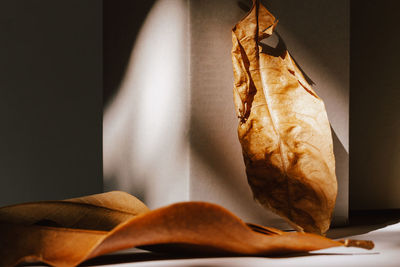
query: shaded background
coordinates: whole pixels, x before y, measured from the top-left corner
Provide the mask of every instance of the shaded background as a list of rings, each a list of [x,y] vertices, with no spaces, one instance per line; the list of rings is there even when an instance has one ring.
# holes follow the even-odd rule
[[[31,200],[56,199],[98,192],[102,191],[102,135],[101,131],[103,84],[105,107],[119,87],[124,75],[134,43],[145,18],[155,1],[130,1],[126,0],[82,1],[18,1],[0,1],[0,47],[0,102],[2,126],[0,144],[0,205]],[[398,25],[397,14],[400,3],[394,0],[370,0],[366,1],[350,0],[350,7],[350,159],[350,209],[400,209],[400,148],[399,141],[400,127],[399,108],[400,95],[399,88],[400,81],[397,64],[400,60],[400,40],[395,31]],[[102,64],[104,60],[104,80],[102,83]],[[155,42],[162,44],[162,40],[155,38]],[[317,24],[309,26],[311,31]]]
[[[65,198],[101,192],[103,188],[102,174],[102,1],[92,0],[53,1],[49,0],[32,1],[14,0],[1,0],[0,5],[0,148],[0,205],[27,201]]]
[[[367,1],[351,0],[351,51],[350,80],[351,90],[350,119],[350,205],[351,209],[400,209],[400,77],[399,73],[400,52],[400,36],[396,33],[400,23],[396,14],[400,7],[400,1],[386,0],[382,1],[372,0]]]
[[[112,98],[119,87],[128,64],[133,47],[144,21],[148,13],[153,6],[156,0],[137,1],[127,0],[103,0],[103,67],[104,71],[103,82],[103,96],[106,104]]]

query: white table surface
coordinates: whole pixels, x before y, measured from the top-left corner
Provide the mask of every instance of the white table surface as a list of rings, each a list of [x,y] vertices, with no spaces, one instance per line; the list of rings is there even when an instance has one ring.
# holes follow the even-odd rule
[[[126,267],[179,266],[201,267],[212,266],[316,266],[400,266],[400,222],[399,220],[377,225],[362,225],[364,226],[338,228],[330,230],[328,236],[332,238],[347,238],[368,240],[372,240],[375,244],[375,248],[371,250],[366,250],[358,248],[352,248],[340,247],[327,249],[316,251],[306,254],[284,257],[227,257],[205,258],[185,258],[164,256],[135,249],[120,252],[115,254],[102,256],[84,264],[86,266]]]

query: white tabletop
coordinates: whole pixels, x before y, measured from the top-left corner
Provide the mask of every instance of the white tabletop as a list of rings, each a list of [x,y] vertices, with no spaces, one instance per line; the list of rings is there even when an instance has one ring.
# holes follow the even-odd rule
[[[384,225],[368,225],[353,227],[349,227],[332,229],[328,235],[330,238],[348,238],[374,241],[376,247],[372,250],[367,250],[356,248],[339,247],[321,250],[305,254],[283,257],[227,257],[205,258],[188,258],[169,256],[164,256],[136,249],[129,250],[110,255],[103,256],[88,262],[84,265],[94,266],[119,267],[124,267],[181,266],[193,266],[191,267],[207,266],[302,266],[400,266],[400,221],[393,224],[387,223]]]

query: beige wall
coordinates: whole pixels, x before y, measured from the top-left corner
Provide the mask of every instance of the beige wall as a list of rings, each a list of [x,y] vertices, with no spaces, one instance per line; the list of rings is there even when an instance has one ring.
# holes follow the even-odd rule
[[[105,111],[104,124],[104,168],[106,189],[122,189],[141,196],[152,208],[183,200],[204,200],[221,204],[247,221],[284,227],[282,221],[264,210],[254,202],[246,178],[240,145],[237,138],[237,119],[234,111],[232,91],[231,29],[246,13],[242,6],[249,5],[248,1],[212,0],[191,1],[173,0],[159,0],[153,6],[142,26],[137,37],[126,74],[118,93]],[[299,4],[295,1],[270,1],[271,9],[281,21],[278,29],[297,61],[316,84],[316,91],[327,100],[328,113],[333,122],[332,127],[336,131],[335,148],[340,186],[336,219],[343,223],[347,217],[348,156],[347,152],[348,132],[348,40],[347,1],[321,6],[318,1],[308,0]],[[335,21],[318,15],[320,10],[332,12],[331,16],[343,18]],[[293,20],[290,15],[295,16],[297,11],[301,15]],[[310,27],[315,27],[309,35]],[[334,61],[332,66],[327,63]]]
[[[251,1],[211,0],[157,0],[142,24],[138,23],[139,30],[124,80],[116,97],[105,109],[104,130],[104,154],[105,190],[120,189],[139,195],[153,208],[176,201],[193,199],[212,201],[223,205],[247,220],[263,223],[273,221],[279,224],[253,202],[250,190],[246,181],[240,148],[236,134],[237,121],[234,112],[232,97],[232,74],[230,54],[231,44],[231,28],[244,14]],[[351,152],[351,172],[350,187],[351,209],[389,208],[399,208],[399,149],[398,143],[399,126],[399,98],[396,52],[400,45],[389,29],[395,17],[389,5],[383,5],[379,22],[370,23],[374,10],[379,9],[378,1],[371,0],[366,4],[353,0],[271,0],[262,2],[280,19],[277,29],[297,62],[314,83],[315,90],[325,101],[333,132],[339,190],[335,220],[339,224],[347,219],[349,192],[349,143]],[[371,38],[378,41],[379,36],[385,36],[384,41],[370,43]],[[350,74],[351,78],[351,113],[349,109]],[[353,7],[352,11],[353,21],[350,25],[350,1]],[[352,30],[351,55],[350,50],[350,26]],[[351,129],[351,143],[349,139],[349,124]]]

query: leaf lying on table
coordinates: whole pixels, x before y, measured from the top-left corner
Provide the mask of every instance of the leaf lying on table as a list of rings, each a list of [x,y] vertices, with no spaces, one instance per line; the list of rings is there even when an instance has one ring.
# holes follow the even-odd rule
[[[277,47],[271,47],[262,43],[262,40],[271,36],[277,23],[275,17],[257,0],[253,0],[253,8],[232,30],[232,58],[234,74],[234,102],[239,119],[238,134],[242,148],[248,182],[255,198],[264,208],[271,210],[286,219],[296,230],[324,234],[329,228],[337,194],[337,184],[335,172],[335,163],[330,126],[324,104],[308,83],[287,50],[281,39]]]
[[[210,255],[271,255],[304,252],[338,246],[350,245],[369,247],[372,243],[364,241],[336,241],[313,234],[292,232],[288,233],[272,228],[243,223],[238,217],[218,205],[202,202],[184,202],[149,211],[145,205],[134,197],[122,192],[110,192],[102,194],[62,201],[51,201],[22,204],[0,208],[0,266],[12,266],[24,262],[40,261],[54,266],[75,266],[88,259],[107,253],[133,247],[144,247],[150,250],[160,250],[179,253],[187,252]]]

